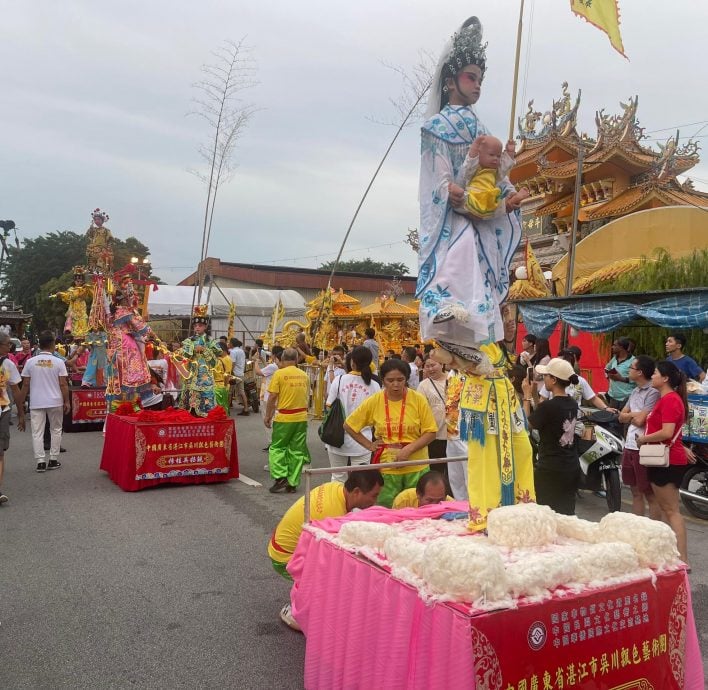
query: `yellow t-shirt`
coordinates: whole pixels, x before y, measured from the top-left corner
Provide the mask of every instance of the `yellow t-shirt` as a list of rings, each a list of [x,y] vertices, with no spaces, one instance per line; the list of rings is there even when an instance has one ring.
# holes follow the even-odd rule
[[[410,488],[402,491],[395,497],[392,507],[393,509],[412,508],[418,508],[419,506],[417,494],[415,488]],[[446,496],[444,501],[453,501],[454,499],[450,496]]]
[[[399,444],[406,445],[416,440],[426,432],[437,433],[438,428],[429,404],[424,396],[413,390],[407,390],[405,412],[401,437],[399,441],[399,429],[402,401],[389,401],[391,435],[388,434],[383,390],[367,398],[346,420],[346,424],[359,433],[363,428],[371,426],[374,430],[375,437],[382,440],[386,444]],[[386,470],[382,463],[394,462],[397,448],[385,448],[380,460],[382,464],[381,471],[391,474],[404,474],[427,470],[429,465],[411,466]],[[409,460],[428,459],[428,451],[426,446],[410,455]]]
[[[307,410],[309,398],[310,384],[309,375],[292,364],[275,372],[268,388],[269,394],[278,394],[277,408],[278,412],[274,418],[274,422],[286,422],[290,423],[307,421]],[[303,411],[294,413],[282,413],[281,410],[294,410],[299,409]]]
[[[304,497],[300,497],[287,511],[274,531],[268,546],[269,556],[275,561],[282,563],[287,563],[294,552],[301,534],[304,522]],[[343,483],[338,482],[329,482],[313,489],[310,494],[310,515],[312,520],[317,520],[329,517],[339,517],[347,514]]]
[[[217,364],[214,368],[213,373],[215,386],[221,387],[225,387],[225,382],[231,375],[232,365],[233,363],[228,355],[223,356],[218,358]]]

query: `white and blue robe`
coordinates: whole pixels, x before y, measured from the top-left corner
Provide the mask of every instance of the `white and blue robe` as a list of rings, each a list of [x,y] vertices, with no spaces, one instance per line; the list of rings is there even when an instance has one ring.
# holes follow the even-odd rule
[[[448,202],[448,184],[453,183],[465,189],[470,177],[469,146],[477,136],[489,134],[470,106],[446,106],[439,113],[426,121],[422,128],[420,188],[419,272],[416,295],[420,302],[420,329],[423,340],[435,339],[468,347],[477,347],[482,343],[503,339],[503,329],[500,306],[507,294],[509,286],[509,265],[521,238],[520,212],[506,213],[503,203],[496,216],[486,219],[473,218],[453,209]],[[458,316],[454,319],[435,324],[434,317],[444,308],[453,310]],[[500,184],[503,198],[515,192],[508,179]]]

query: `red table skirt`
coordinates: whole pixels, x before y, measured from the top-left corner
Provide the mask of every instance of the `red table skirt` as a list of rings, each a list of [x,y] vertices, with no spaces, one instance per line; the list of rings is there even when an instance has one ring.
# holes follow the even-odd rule
[[[239,476],[235,425],[232,419],[214,421],[196,418],[192,423],[178,423],[140,422],[133,417],[110,414],[107,419],[105,441],[100,466],[116,484],[126,491],[135,491],[166,483],[191,484],[222,482]]]

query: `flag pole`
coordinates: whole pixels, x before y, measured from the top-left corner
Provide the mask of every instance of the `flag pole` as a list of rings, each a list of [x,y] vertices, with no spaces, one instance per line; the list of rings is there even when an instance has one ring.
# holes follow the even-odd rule
[[[514,137],[515,121],[516,103],[520,57],[523,18],[524,6],[524,0],[521,0],[520,7],[517,34],[515,61],[512,96],[511,113],[510,117],[509,134],[508,139],[512,141]]]

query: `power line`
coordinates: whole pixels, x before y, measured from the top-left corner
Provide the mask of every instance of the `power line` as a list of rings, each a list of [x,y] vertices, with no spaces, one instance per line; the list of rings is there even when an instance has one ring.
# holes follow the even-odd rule
[[[648,134],[659,132],[679,129],[683,127],[688,127],[696,125],[708,123],[708,119],[703,121],[701,121],[673,126],[647,131]]]

